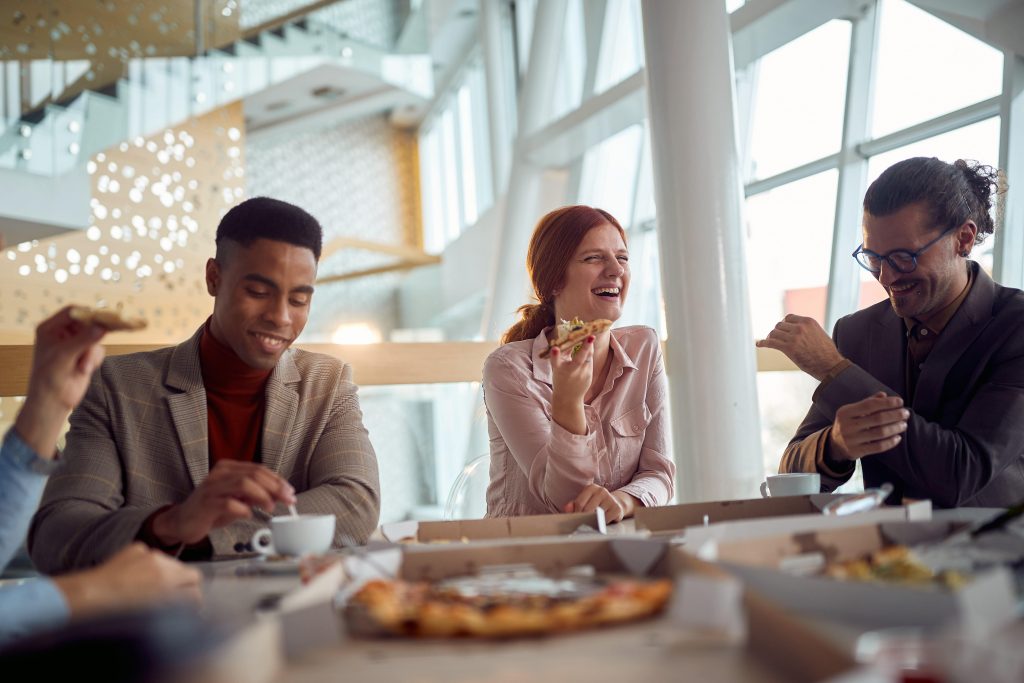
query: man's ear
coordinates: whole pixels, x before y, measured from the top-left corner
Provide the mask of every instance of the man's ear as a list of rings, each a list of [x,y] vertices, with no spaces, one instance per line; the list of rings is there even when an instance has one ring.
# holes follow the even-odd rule
[[[969,255],[971,250],[975,244],[975,240],[978,230],[977,226],[973,220],[968,220],[960,227],[956,234],[958,242],[958,253],[964,256]]]
[[[221,280],[220,268],[218,262],[213,258],[209,258],[206,263],[205,273],[207,290],[210,295],[216,297],[218,292],[218,288]]]

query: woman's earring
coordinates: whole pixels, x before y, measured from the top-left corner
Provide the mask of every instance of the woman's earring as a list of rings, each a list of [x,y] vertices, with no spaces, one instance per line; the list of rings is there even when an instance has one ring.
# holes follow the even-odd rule
[[[961,250],[960,256],[964,257],[968,257],[969,255],[969,251],[965,250],[963,250],[962,252]]]

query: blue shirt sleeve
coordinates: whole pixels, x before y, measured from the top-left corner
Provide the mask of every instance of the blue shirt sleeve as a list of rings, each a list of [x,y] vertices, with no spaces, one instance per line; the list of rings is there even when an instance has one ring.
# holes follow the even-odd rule
[[[0,572],[5,567],[24,539],[32,516],[38,506],[48,476],[58,463],[41,459],[11,428],[0,446]],[[0,646],[36,631],[65,624],[69,617],[69,608],[63,595],[54,582],[44,577],[0,588]]]
[[[68,606],[63,595],[54,582],[46,578],[32,578],[20,584],[0,588],[0,647],[38,631],[61,626],[67,623],[70,615]]]
[[[25,539],[31,519],[39,504],[48,475],[56,468],[57,462],[41,459],[18,435],[12,427],[7,433],[0,448],[0,573],[4,569]]]

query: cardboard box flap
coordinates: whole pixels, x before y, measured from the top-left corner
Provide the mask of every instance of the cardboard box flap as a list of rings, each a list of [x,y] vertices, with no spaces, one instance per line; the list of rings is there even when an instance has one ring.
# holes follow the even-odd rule
[[[892,543],[906,545],[918,545],[928,543],[935,543],[946,539],[955,533],[969,528],[970,524],[964,522],[942,521],[928,521],[911,523],[891,522],[880,525],[883,536]]]
[[[405,546],[402,560],[401,577],[410,580],[437,580],[453,576],[475,574],[483,567],[514,564],[529,564],[541,571],[556,573],[582,565],[591,565],[598,572],[623,572],[629,569],[605,537],[575,539],[568,541],[562,538],[550,537],[509,544],[492,543],[421,546]],[[659,557],[649,569],[653,572],[661,572],[666,566],[664,562],[666,542],[657,540],[647,541],[662,548]]]
[[[670,532],[676,536],[681,536],[686,545],[698,545],[708,540],[732,541],[775,536],[783,534],[793,534],[885,523],[890,522],[903,524],[907,521],[908,509],[903,507],[885,507],[874,510],[839,516],[825,515],[818,513],[799,515],[790,515],[729,521],[703,526],[688,527],[681,532]]]
[[[871,626],[915,626],[936,630],[955,620],[971,632],[983,635],[1015,618],[1016,602],[1011,578],[1004,568],[974,573],[968,584],[955,591],[939,586],[909,586],[898,583],[845,581],[822,576],[797,576],[785,571],[796,565],[814,566],[861,558],[891,544],[915,544],[940,542],[962,525],[948,522],[889,523],[815,531],[733,541],[709,541],[700,548],[702,559],[716,559],[755,589],[774,600],[806,614]]]
[[[969,583],[956,592],[966,634],[978,641],[986,641],[999,627],[1014,622],[1017,618],[1017,601],[1012,598],[1016,595],[1016,586],[1010,571],[1004,567],[996,567],[987,571],[977,573]]]
[[[419,522],[415,520],[402,520],[402,521],[387,523],[381,525],[380,530],[383,537],[387,540],[395,543],[410,540],[416,540],[418,536]]]
[[[783,535],[744,539],[740,541],[721,541],[712,545],[705,544],[701,551],[708,552],[707,548],[713,548],[712,555],[719,561],[755,566],[778,567],[786,558],[818,554],[828,563],[859,558],[883,547],[886,543],[880,524],[795,533]]]
[[[635,513],[636,528],[649,530],[655,532],[661,531],[680,530],[688,527],[734,520],[793,515],[820,514],[822,507],[829,502],[839,497],[832,494],[816,494],[810,495],[703,502],[658,507],[640,508]]]
[[[606,530],[604,510],[599,509],[588,513],[555,514],[469,520],[435,521],[424,522],[406,521],[381,525],[381,533],[387,539],[394,542],[412,539],[422,542],[428,542],[497,539],[569,535],[580,531],[605,534]]]
[[[734,577],[714,577],[695,572],[682,574],[676,578],[675,588],[667,612],[671,622],[683,628],[713,635],[722,642],[740,643],[746,635],[747,626],[742,601],[744,591],[741,583]]]
[[[640,538],[613,538],[610,542],[611,548],[623,566],[630,573],[641,576],[648,575],[653,567],[665,556],[668,546],[662,541]]]

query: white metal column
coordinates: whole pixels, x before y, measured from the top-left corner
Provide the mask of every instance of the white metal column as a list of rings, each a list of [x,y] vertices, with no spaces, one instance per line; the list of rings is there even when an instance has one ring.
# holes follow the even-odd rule
[[[510,61],[510,19],[507,15],[508,9],[506,2],[496,0],[480,0],[480,28],[486,84],[490,153],[493,187],[493,195],[496,200],[506,192],[507,188],[513,127],[507,115],[511,108],[508,100],[514,97],[514,68]]]
[[[1000,283],[1010,287],[1024,288],[1024,57],[1008,51],[1005,57],[1003,91],[1000,111],[1001,117],[999,166],[1007,175],[1009,189],[1005,200],[1003,222],[997,229],[994,246],[994,277]]]
[[[550,101],[555,82],[567,8],[567,0],[545,0],[538,4],[532,35],[527,73],[521,88],[516,142],[513,148],[512,165],[502,221],[497,230],[497,245],[489,290],[490,294],[483,317],[482,333],[486,339],[497,339],[514,320],[516,309],[526,302],[530,290],[525,265],[527,248],[532,231],[544,208],[541,201],[544,170],[530,162],[521,143],[543,126],[550,114]]]
[[[754,496],[763,472],[756,384],[756,363],[750,319],[742,212],[743,202],[735,128],[729,20],[723,2],[671,2],[644,0],[642,5],[650,122],[668,339],[666,360],[671,391],[671,418],[680,501]]]
[[[607,13],[607,0],[589,0],[583,4],[584,28],[584,36],[586,48],[586,64],[582,90],[581,105],[594,95],[598,65],[602,48],[604,29]],[[579,202],[583,164],[587,154],[583,154],[574,160],[569,168],[568,195],[571,202]],[[626,227],[630,227],[629,216],[617,217]]]
[[[859,145],[869,138],[874,87],[873,83],[878,21],[876,3],[869,3],[861,16],[853,20],[849,59],[844,119],[838,169],[839,173],[834,222],[830,273],[826,307],[825,328],[830,332],[839,318],[858,309],[860,289],[860,268],[851,257],[861,225],[863,197],[866,190],[868,162],[866,157],[860,152]]]

